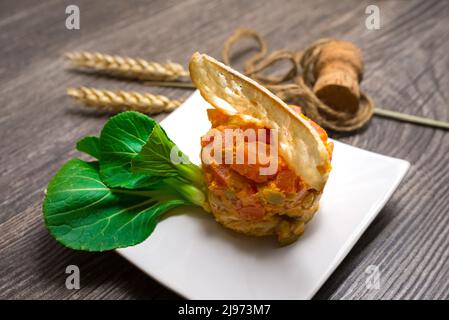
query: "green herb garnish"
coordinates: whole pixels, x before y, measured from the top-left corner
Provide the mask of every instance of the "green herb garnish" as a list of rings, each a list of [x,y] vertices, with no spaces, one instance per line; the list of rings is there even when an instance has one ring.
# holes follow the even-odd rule
[[[152,233],[161,215],[175,207],[183,205],[195,205],[207,208],[204,182],[201,168],[187,161],[186,157],[167,136],[164,130],[152,119],[145,115],[135,112],[125,112],[111,118],[105,125],[99,137],[85,137],[77,143],[77,149],[97,159],[97,161],[89,162],[78,159],[69,160],[51,180],[48,186],[43,208],[45,222],[51,234],[64,245],[74,249],[90,251],[102,251],[135,245],[143,241]],[[184,161],[172,161],[174,155]]]

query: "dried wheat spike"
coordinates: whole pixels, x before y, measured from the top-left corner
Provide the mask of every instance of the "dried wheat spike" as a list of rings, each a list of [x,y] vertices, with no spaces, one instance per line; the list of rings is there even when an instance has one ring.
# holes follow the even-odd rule
[[[66,57],[79,67],[90,69],[115,76],[138,80],[151,81],[169,81],[178,80],[189,76],[189,72],[184,69],[182,65],[168,61],[167,63],[161,63],[153,62],[138,58],[136,59],[128,57],[115,56],[94,52],[96,53],[86,52],[71,52],[66,53]]]
[[[164,96],[160,95],[155,95],[148,93],[142,93],[131,91],[124,91],[120,90],[115,92],[106,90],[92,88],[82,87],[77,89],[71,88],[67,89],[67,94],[72,97],[88,106],[100,109],[117,112],[128,110],[138,111],[144,113],[151,114],[171,111],[179,106],[183,102],[178,100],[171,100]]]

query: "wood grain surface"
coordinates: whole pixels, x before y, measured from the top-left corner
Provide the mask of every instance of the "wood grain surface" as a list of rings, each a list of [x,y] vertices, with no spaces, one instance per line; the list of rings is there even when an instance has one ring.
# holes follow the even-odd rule
[[[243,26],[254,28],[267,38],[270,49],[285,48],[297,51],[320,37],[334,37],[353,41],[362,48],[366,64],[365,77],[362,85],[380,107],[449,121],[449,1],[335,1],[321,0],[299,1],[224,1],[198,0],[176,1],[169,0],[143,1],[30,1],[0,1],[0,164],[0,298],[17,299],[102,299],[181,298],[137,269],[114,252],[93,254],[64,249],[47,233],[42,220],[41,205],[46,185],[51,177],[64,162],[79,154],[74,149],[74,143],[82,136],[99,132],[108,115],[81,108],[65,95],[65,88],[84,85],[101,88],[146,90],[176,98],[187,97],[192,91],[175,89],[148,88],[140,84],[93,76],[70,71],[62,56],[65,51],[84,50],[143,57],[156,61],[172,60],[186,65],[192,52],[201,51],[220,58],[223,40],[237,28]],[[322,299],[449,299],[449,132],[374,117],[366,130],[350,136],[334,136],[342,141],[364,149],[408,160],[412,165],[405,179],[388,203],[344,261],[315,296]],[[66,30],[65,25],[65,7],[70,4],[78,4],[81,12],[81,30]],[[79,265],[81,273],[81,289],[72,291],[65,288],[65,267],[71,264]],[[376,3],[381,9],[381,30],[366,30],[366,5]],[[379,290],[368,289],[365,283],[369,265],[378,265],[382,274]]]

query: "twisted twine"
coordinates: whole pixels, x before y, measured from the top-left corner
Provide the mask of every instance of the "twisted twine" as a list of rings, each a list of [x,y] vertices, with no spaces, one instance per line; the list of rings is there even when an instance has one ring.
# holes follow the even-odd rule
[[[71,88],[67,89],[67,94],[72,97],[88,106],[90,106],[101,110],[105,110],[117,112],[127,110],[131,110],[149,114],[164,112],[169,112],[178,107],[183,102],[179,100],[171,100],[164,96],[160,95],[155,95],[148,93],[142,93],[131,91],[125,91],[121,90],[113,92],[113,91],[82,87],[77,89]]]
[[[361,92],[358,108],[354,112],[336,110],[321,101],[315,94],[312,89],[315,82],[315,67],[319,57],[322,46],[334,40],[330,39],[320,39],[304,50],[297,53],[285,50],[278,50],[269,54],[266,42],[256,31],[248,29],[238,29],[226,40],[223,49],[223,59],[226,64],[230,65],[230,52],[235,43],[244,38],[252,38],[257,42],[259,49],[257,53],[244,62],[244,73],[264,85],[286,102],[299,104],[305,114],[325,128],[341,132],[348,132],[356,130],[362,127],[371,119],[374,109],[374,103],[369,96]],[[275,76],[269,76],[262,73],[279,61],[286,61],[291,65],[283,74]],[[360,74],[360,81],[363,74]]]
[[[178,80],[189,76],[189,72],[184,69],[182,65],[168,61],[167,63],[159,63],[137,58],[123,57],[115,55],[114,56],[95,52],[71,52],[66,54],[66,57],[79,67],[89,69],[114,76],[147,81],[151,80],[162,81],[169,81]]]

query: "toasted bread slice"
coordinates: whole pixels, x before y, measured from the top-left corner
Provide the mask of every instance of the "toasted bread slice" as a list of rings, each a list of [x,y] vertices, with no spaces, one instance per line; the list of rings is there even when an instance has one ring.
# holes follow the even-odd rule
[[[293,111],[279,98],[258,83],[207,55],[196,52],[191,58],[189,67],[191,78],[205,100],[218,109],[228,114],[242,113],[261,120],[269,128],[277,129],[279,133],[279,140],[280,152],[287,163],[303,181],[316,190],[321,191],[326,183],[330,166],[330,158],[324,143],[309,121]]]

